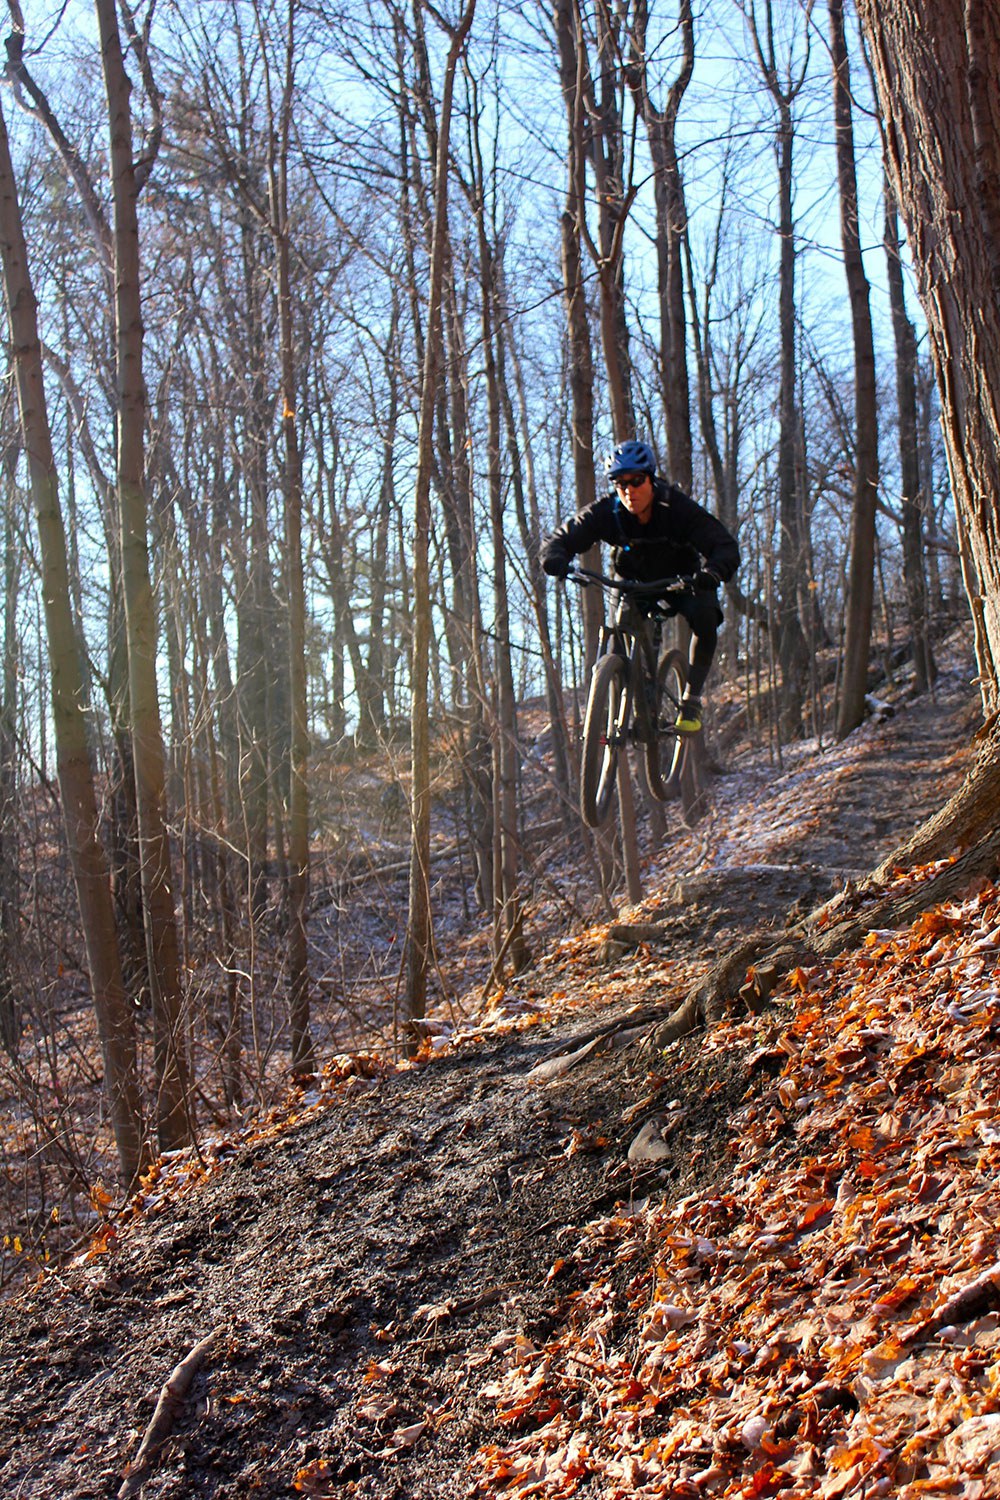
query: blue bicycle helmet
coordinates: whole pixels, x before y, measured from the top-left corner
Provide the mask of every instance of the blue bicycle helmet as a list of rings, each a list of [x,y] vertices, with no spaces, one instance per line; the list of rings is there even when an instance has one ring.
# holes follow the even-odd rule
[[[651,447],[645,441],[629,440],[618,445],[607,462],[608,479],[613,480],[622,474],[644,472],[651,476],[655,475],[657,464],[656,457]]]

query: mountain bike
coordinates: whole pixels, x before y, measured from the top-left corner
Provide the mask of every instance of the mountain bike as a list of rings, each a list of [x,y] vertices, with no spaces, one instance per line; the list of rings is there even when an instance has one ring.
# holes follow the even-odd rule
[[[580,784],[580,807],[584,823],[593,828],[601,827],[609,815],[615,787],[619,751],[632,742],[642,746],[641,768],[646,789],[653,799],[662,803],[681,798],[686,810],[698,795],[688,771],[688,739],[675,728],[686,679],[686,662],[680,650],[661,651],[662,622],[677,614],[670,606],[671,597],[692,591],[693,580],[680,576],[645,582],[617,579],[577,566],[567,576],[582,587],[597,586],[617,596],[612,623],[602,625],[597,659],[593,667],[584,724]]]

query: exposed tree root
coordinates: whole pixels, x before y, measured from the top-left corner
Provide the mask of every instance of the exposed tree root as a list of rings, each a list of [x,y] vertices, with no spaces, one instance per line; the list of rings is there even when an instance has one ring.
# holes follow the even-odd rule
[[[222,1330],[217,1328],[207,1337],[196,1344],[175,1368],[162,1388],[154,1412],[139,1449],[118,1491],[118,1500],[127,1500],[139,1492],[147,1480],[151,1468],[159,1452],[171,1434],[178,1415],[195,1376],[199,1370],[212,1343]]]
[[[572,1050],[566,1051],[564,1046],[547,1056],[524,1076],[525,1082],[547,1082],[564,1075],[591,1056],[610,1051],[619,1050],[635,1038],[647,1034],[653,1022],[663,1017],[667,1011],[665,1007],[634,1009],[612,1022],[578,1035],[573,1039]]]
[[[995,878],[1000,868],[1000,735],[994,725],[991,733],[981,732],[980,754],[963,783],[941,810],[923,823],[864,880],[852,885],[777,935],[768,931],[755,932],[715,964],[651,1036],[652,1045],[662,1047],[700,1026],[718,1019],[740,1001],[753,1011],[761,1009],[782,978],[793,968],[840,955],[857,946],[870,930],[904,928],[933,906],[960,896],[982,880]],[[901,889],[891,887],[897,872],[955,856],[953,862],[931,877]]]
[[[777,933],[773,927],[754,931],[716,962],[668,1015],[660,1009],[630,1015],[574,1039],[573,1049],[546,1058],[525,1077],[533,1082],[550,1081],[565,1074],[597,1053],[619,1048],[641,1035],[643,1044],[660,1049],[741,1005],[753,1012],[762,1011],[775,988],[792,969],[836,957],[858,946],[872,929],[904,929],[928,909],[966,893],[980,881],[995,878],[1000,870],[1000,725],[980,732],[981,751],[962,785],[939,812],[928,819],[891,852],[873,872]],[[629,946],[659,939],[665,933],[661,924],[618,924],[610,927],[609,942]],[[897,873],[945,859],[953,861],[930,877],[902,887]]]

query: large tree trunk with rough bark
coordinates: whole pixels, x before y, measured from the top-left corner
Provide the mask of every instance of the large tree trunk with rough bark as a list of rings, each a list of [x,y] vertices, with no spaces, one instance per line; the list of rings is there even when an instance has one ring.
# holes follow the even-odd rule
[[[975,625],[984,709],[989,716],[1000,710],[1000,395],[1000,99],[995,82],[1000,66],[1000,13],[995,6],[967,0],[860,0],[859,11],[873,61],[881,112],[886,123],[888,168],[916,267],[919,295],[925,312],[941,402],[944,437],[963,540],[963,558]]]

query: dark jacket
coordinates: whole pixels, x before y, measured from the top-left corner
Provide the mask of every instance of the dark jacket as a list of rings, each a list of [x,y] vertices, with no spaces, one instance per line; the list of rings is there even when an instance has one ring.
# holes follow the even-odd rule
[[[735,575],[740,561],[737,541],[721,522],[674,485],[658,477],[654,481],[654,502],[649,521],[643,526],[614,494],[607,494],[558,527],[543,546],[541,560],[546,571],[566,571],[559,567],[600,541],[610,545],[615,576],[649,581],[669,576],[693,574],[703,567],[715,572],[723,584]]]

